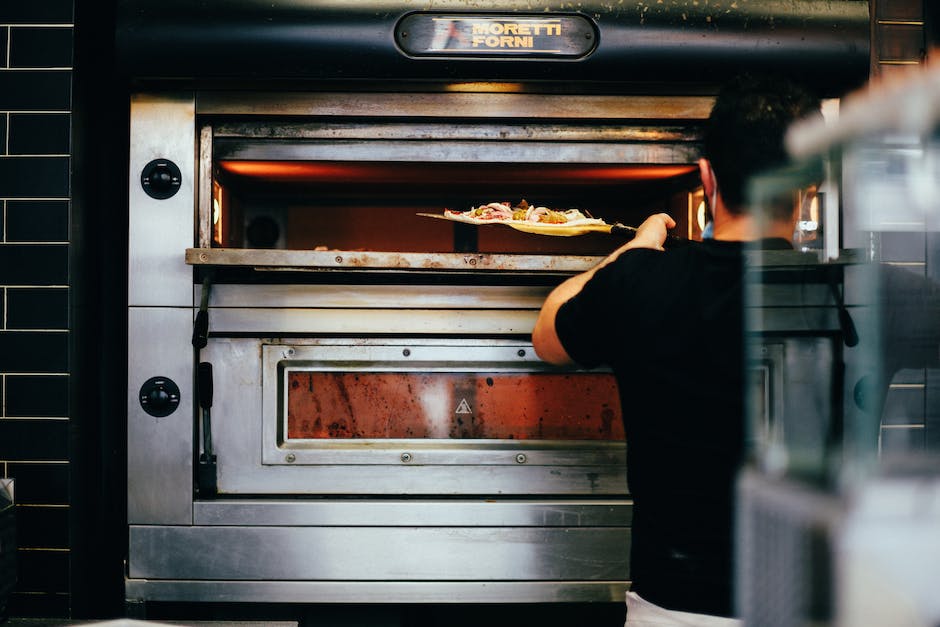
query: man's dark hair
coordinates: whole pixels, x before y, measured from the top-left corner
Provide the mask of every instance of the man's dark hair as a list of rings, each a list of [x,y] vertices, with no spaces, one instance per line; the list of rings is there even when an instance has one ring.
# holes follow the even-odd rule
[[[709,118],[704,137],[704,155],[710,162],[717,178],[720,195],[731,213],[743,213],[746,209],[746,193],[748,181],[756,174],[787,163],[788,157],[784,144],[784,136],[792,121],[812,115],[820,115],[820,100],[803,87],[785,77],[771,76],[742,75],[723,87],[717,97]]]

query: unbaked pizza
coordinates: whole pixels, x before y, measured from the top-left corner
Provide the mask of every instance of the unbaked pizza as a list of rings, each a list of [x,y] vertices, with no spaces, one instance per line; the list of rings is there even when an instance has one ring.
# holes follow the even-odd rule
[[[595,224],[604,224],[603,220],[589,217],[577,209],[557,210],[542,206],[530,205],[526,200],[522,200],[514,206],[506,202],[494,202],[474,207],[466,211],[460,211],[445,209],[444,214],[448,219],[477,224],[487,224],[497,222],[568,226]]]

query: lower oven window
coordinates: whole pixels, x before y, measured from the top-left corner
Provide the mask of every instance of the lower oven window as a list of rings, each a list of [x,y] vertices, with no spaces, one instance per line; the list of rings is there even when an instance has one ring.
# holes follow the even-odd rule
[[[616,384],[610,373],[484,372],[335,372],[286,367],[282,372],[286,412],[285,441],[325,439],[394,439],[585,440],[622,440],[624,436]]]
[[[264,427],[262,463],[276,465],[399,464],[406,460],[410,465],[546,464],[551,465],[592,466],[623,463],[625,437],[618,388],[610,370],[587,370],[552,366],[538,359],[529,342],[506,339],[357,339],[298,339],[288,344],[263,344],[262,402]]]

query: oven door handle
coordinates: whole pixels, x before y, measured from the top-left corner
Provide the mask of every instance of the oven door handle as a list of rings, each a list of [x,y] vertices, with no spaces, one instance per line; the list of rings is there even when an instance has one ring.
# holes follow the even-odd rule
[[[210,278],[207,274],[203,281],[200,306],[195,318],[192,339],[192,345],[198,350],[207,346],[209,325],[208,308],[208,303],[211,284]]]

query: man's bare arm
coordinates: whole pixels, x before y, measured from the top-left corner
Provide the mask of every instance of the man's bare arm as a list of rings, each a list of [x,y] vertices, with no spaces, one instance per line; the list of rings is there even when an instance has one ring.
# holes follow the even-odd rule
[[[580,292],[583,287],[593,276],[596,271],[614,260],[625,251],[635,248],[646,248],[662,250],[667,234],[667,230],[675,226],[675,222],[668,214],[662,213],[648,217],[640,226],[634,238],[613,252],[592,269],[569,278],[557,286],[546,298],[536,322],[532,335],[533,346],[539,357],[546,362],[558,365],[572,364],[573,360],[564,348],[556,332],[555,321],[558,310],[565,302]]]

